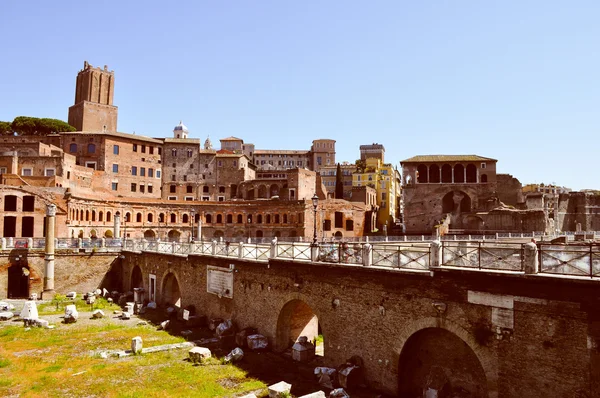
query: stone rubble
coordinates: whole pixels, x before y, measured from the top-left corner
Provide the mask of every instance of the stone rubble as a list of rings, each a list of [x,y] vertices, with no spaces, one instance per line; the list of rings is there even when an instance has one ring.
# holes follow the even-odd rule
[[[188,353],[190,359],[193,363],[202,364],[206,362],[210,357],[211,359],[211,352],[208,348],[204,347],[195,347],[191,349],[190,349]]]
[[[285,381],[281,381],[268,387],[269,398],[279,398],[283,396],[289,396],[291,388],[291,384],[285,382]]]
[[[131,318],[131,313],[130,313],[126,311],[121,314],[121,319],[126,320],[132,319]]]
[[[350,398],[350,395],[342,388],[338,388],[333,390],[332,390],[329,395],[329,398]]]
[[[235,344],[243,348],[243,347],[247,347],[247,337],[250,335],[258,334],[258,330],[256,329],[257,328],[247,327],[236,333],[235,338]]]
[[[237,347],[234,349],[228,354],[223,359],[227,362],[235,362],[239,361],[243,358],[244,354],[243,350],[241,348]]]
[[[168,330],[170,325],[170,321],[168,320],[164,320],[166,321],[161,322],[158,328],[160,330]]]
[[[298,397],[300,398],[326,398],[326,396],[325,392],[321,391],[316,391],[318,392],[315,392]]]
[[[131,350],[133,353],[134,354],[138,354],[142,352],[143,345],[142,340],[142,338],[138,336],[137,336],[133,338],[131,342]]]
[[[77,297],[77,293],[75,292],[70,292],[66,294],[66,298],[68,299],[75,300]]]
[[[15,309],[14,305],[11,304],[6,302],[0,301],[0,311],[11,311]]]
[[[292,350],[292,356],[293,360],[301,362],[305,362],[309,361],[313,359],[315,355],[315,346],[310,342],[306,336],[300,336],[297,342],[293,345]]]
[[[70,304],[65,307],[65,311],[64,320],[65,323],[73,323],[77,322],[78,318],[79,315],[75,305],[74,304]]]
[[[333,384],[333,380],[335,380],[336,376],[337,370],[333,368],[323,367],[315,367],[314,372],[318,380],[319,385],[323,387],[332,389],[334,388]]]
[[[4,312],[0,312],[0,321],[6,321],[14,317],[14,313],[12,312],[6,311],[2,311]]]
[[[267,349],[268,345],[268,341],[266,337],[262,335],[258,334],[254,334],[247,337],[247,345],[249,349],[254,350],[263,350]]]
[[[92,316],[93,319],[100,319],[105,317],[105,315],[103,311],[99,309],[97,309],[93,311]]]
[[[36,319],[40,316],[38,316],[38,312],[36,304],[34,301],[26,301],[24,304],[22,311],[21,309],[20,317],[24,319],[25,318]]]

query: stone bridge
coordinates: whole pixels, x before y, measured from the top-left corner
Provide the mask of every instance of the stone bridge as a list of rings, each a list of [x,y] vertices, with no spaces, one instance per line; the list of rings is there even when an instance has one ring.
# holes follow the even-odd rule
[[[554,269],[582,266],[545,248],[530,244],[494,251],[493,246],[481,249],[481,243],[444,246],[436,242],[417,249],[360,247],[361,260],[342,264],[338,262],[298,260],[307,248],[296,247],[297,256],[285,258],[277,244],[252,253],[244,244],[223,250],[216,242],[199,244],[202,250],[177,250],[176,244],[169,244],[172,252],[148,251],[141,247],[126,248],[122,253],[119,268],[125,290],[144,287],[146,299],[183,308],[193,305],[199,315],[233,320],[237,328],[255,327],[268,338],[275,351],[285,351],[301,334],[311,338],[320,333],[324,338],[324,353],[318,362],[335,368],[354,355],[363,359],[366,382],[371,388],[390,394],[402,396],[422,396],[425,387],[470,397],[591,397],[600,396],[600,356],[598,352],[600,337],[600,286],[595,273],[600,266],[598,247],[590,245],[587,254],[576,253],[569,258],[581,260],[589,265],[588,277],[559,275],[539,272],[555,263]],[[397,266],[388,266],[389,258],[397,258]]]

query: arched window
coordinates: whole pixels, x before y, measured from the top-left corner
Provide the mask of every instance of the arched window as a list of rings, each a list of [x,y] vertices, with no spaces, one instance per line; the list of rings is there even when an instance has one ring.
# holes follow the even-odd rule
[[[427,183],[428,181],[428,169],[426,165],[422,164],[419,164],[417,168],[417,182],[420,183]]]
[[[458,164],[454,166],[454,183],[464,183],[465,181],[465,169],[463,165],[462,164]]]
[[[147,216],[147,221],[149,222],[153,222],[153,215],[152,213],[148,213]]]
[[[287,224],[288,220],[288,218],[287,214],[284,214],[283,217],[283,223],[286,224]]]
[[[275,222],[275,224],[279,224],[280,222],[280,216],[281,215],[277,214],[274,216]]]
[[[233,216],[230,214],[229,213],[226,217],[227,223],[232,223],[233,221]]]
[[[247,216],[247,223],[251,224],[253,220],[253,216],[251,214]]]
[[[270,224],[271,222],[271,216],[272,215],[268,214],[266,216],[266,224]]]
[[[213,223],[212,222],[212,215],[210,214],[206,214],[205,219],[206,219],[206,223],[209,224]]]
[[[432,183],[439,183],[440,181],[440,170],[439,166],[434,164],[429,167],[429,182]]]
[[[200,218],[200,214],[196,213],[198,214],[195,214],[194,218],[194,222],[197,223],[199,222]]]
[[[477,173],[476,166],[473,164],[468,164],[466,168],[466,182],[469,183],[476,183],[477,181]]]
[[[98,216],[98,220],[99,222],[103,222],[104,221],[103,218],[103,211],[99,211]]]
[[[237,217],[237,223],[239,224],[243,223],[243,217],[240,213]]]
[[[188,214],[183,214],[182,219],[182,223],[186,224],[189,223],[189,218]]]
[[[203,193],[208,193],[209,191],[209,187],[207,186],[203,186]]]
[[[136,222],[141,223],[142,221],[142,214],[138,212],[136,215]]]
[[[90,217],[89,210],[86,210],[85,215],[85,221],[89,221],[90,219]]]
[[[223,218],[221,214],[218,214],[216,217],[216,223],[219,224],[223,222],[222,220]]]
[[[96,220],[96,214],[95,210],[92,210],[91,217],[92,218],[91,221],[95,222]]]
[[[109,210],[106,214],[106,220],[107,222],[111,222],[111,217],[112,215],[110,211]]]
[[[91,143],[89,144],[88,145],[88,153],[95,153],[96,149],[96,148],[95,144]]]
[[[170,218],[170,222],[172,223],[176,223],[177,221],[177,217],[175,213],[171,213]]]
[[[262,220],[262,215],[258,214],[260,215],[257,215],[257,222],[258,224],[262,224],[263,218]]]
[[[131,215],[128,211],[125,215],[125,222],[131,222]]]
[[[165,215],[164,213],[160,213],[159,216],[159,220],[157,220],[161,223],[164,223],[165,221]]]

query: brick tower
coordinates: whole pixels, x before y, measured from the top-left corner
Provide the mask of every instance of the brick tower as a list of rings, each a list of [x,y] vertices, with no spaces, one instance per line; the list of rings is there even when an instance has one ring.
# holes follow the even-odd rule
[[[114,81],[114,71],[109,71],[105,65],[103,70],[98,67],[94,68],[85,60],[83,69],[79,71],[76,81],[76,85],[75,104],[69,108],[68,123],[79,131],[99,131],[116,132],[117,126],[117,116],[118,108],[113,105]]]

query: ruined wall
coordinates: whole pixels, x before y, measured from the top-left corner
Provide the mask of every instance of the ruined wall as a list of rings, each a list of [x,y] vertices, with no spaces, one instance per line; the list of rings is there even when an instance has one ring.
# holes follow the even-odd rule
[[[493,210],[488,213],[480,216],[485,220],[486,231],[506,231],[521,232],[542,231],[546,231],[546,220],[544,210],[518,210],[506,208],[499,208]]]
[[[118,263],[118,253],[74,253],[63,250],[57,250],[55,258],[55,289],[57,293],[64,294],[71,291],[75,291],[80,293],[92,291],[100,287],[105,279],[106,275],[114,264]],[[43,288],[43,281],[45,265],[43,252],[29,253],[25,250],[15,250],[0,253],[0,298],[6,298],[8,290],[8,267],[16,263],[18,256],[22,256],[20,265],[28,266],[30,271],[30,293],[37,293],[39,298]]]
[[[524,201],[522,189],[522,185],[518,179],[509,174],[497,174],[497,195],[499,200],[503,203],[507,205],[516,206]]]
[[[558,214],[558,228],[563,231],[575,231],[579,222],[583,231],[600,231],[600,195],[582,192],[571,192],[559,195]]]
[[[157,276],[157,302],[164,296],[163,283],[170,272],[177,277],[182,296],[182,307],[193,304],[202,316],[232,318],[238,328],[256,326],[276,348],[282,348],[280,338],[288,325],[278,325],[284,306],[292,300],[299,300],[307,304],[318,318],[324,338],[324,363],[334,368],[356,354],[364,360],[366,378],[370,386],[390,394],[397,394],[399,382],[423,385],[423,376],[432,370],[409,376],[401,368],[407,363],[414,370],[420,364],[412,362],[410,353],[426,347],[437,352],[448,348],[446,343],[460,339],[460,349],[450,353],[457,356],[452,361],[436,363],[447,376],[454,388],[462,388],[476,397],[475,387],[490,397],[559,396],[597,396],[598,390],[600,354],[593,348],[600,338],[600,326],[591,313],[597,295],[594,281],[555,280],[536,276],[507,275],[440,270],[432,274],[405,273],[356,267],[271,261],[270,266],[238,260],[191,256],[187,259],[174,256],[126,253],[123,268],[123,279],[128,289],[134,265],[142,270],[144,287],[148,288],[149,273]],[[206,267],[210,264],[228,269],[234,263],[233,299],[219,297],[206,292]],[[423,337],[410,339],[418,333],[432,329],[447,331],[453,339]],[[461,375],[475,375],[467,383]]]

